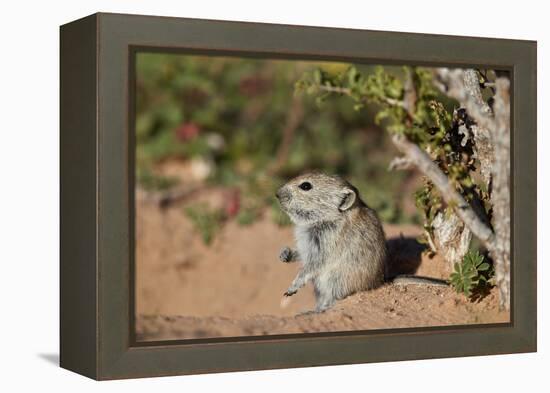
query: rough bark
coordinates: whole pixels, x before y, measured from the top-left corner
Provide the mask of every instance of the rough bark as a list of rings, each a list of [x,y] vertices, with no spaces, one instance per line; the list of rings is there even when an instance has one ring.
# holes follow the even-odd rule
[[[468,114],[473,117],[476,117],[475,113],[481,114],[485,118],[493,115],[491,109],[483,99],[479,83],[479,79],[475,70],[471,69],[461,70],[463,69],[450,70],[445,68],[441,68],[436,70],[436,74],[441,82],[438,86],[444,93],[457,100],[462,108],[466,108]],[[493,148],[487,122],[477,122],[470,125],[474,140],[474,151],[476,156],[480,163],[480,172],[488,189],[490,189],[492,174],[491,168],[493,161]]]
[[[449,96],[456,99],[466,110],[468,114],[475,122],[472,128],[474,135],[476,147],[476,153],[480,162],[482,175],[487,184],[488,188],[492,190],[490,196],[493,209],[492,225],[494,230],[493,240],[484,243],[495,263],[496,284],[499,289],[501,307],[509,310],[510,304],[510,135],[510,116],[509,81],[505,78],[500,78],[495,81],[494,113],[482,98],[477,75],[474,70],[451,70],[443,68],[437,70],[437,75],[440,82],[440,88]]]
[[[510,305],[510,208],[510,110],[509,83],[507,79],[501,78],[496,80],[496,92],[494,104],[494,125],[491,129],[491,137],[495,151],[494,162],[492,166],[493,188],[491,199],[493,207],[493,225],[496,236],[495,248],[491,251],[496,262],[495,266],[496,282],[499,289],[501,306],[508,309]]]
[[[437,214],[431,223],[433,236],[433,241],[437,250],[442,256],[452,267],[457,263],[461,261],[469,250],[470,244],[472,237],[472,233],[460,218],[452,211],[448,213],[441,212]]]
[[[471,128],[474,138],[474,150],[480,163],[480,171],[488,190],[491,185],[491,168],[493,160],[493,146],[490,139],[488,130],[475,124],[471,124]],[[468,69],[464,71],[464,85],[467,93],[476,104],[480,107],[482,112],[488,115],[491,115],[491,110],[487,103],[483,100],[478,77],[476,70]]]

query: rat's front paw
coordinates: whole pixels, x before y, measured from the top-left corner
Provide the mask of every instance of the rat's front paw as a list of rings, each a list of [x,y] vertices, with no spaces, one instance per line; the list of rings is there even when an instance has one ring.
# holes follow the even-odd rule
[[[292,261],[293,255],[293,254],[292,250],[288,247],[284,247],[281,251],[279,255],[280,262],[281,261],[287,263]]]
[[[282,295],[285,297],[289,297],[295,294],[296,292],[297,294],[297,290],[293,289],[294,288],[290,288]]]

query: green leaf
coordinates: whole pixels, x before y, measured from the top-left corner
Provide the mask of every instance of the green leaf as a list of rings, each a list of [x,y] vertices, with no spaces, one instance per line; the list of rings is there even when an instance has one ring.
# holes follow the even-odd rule
[[[478,266],[477,270],[480,271],[485,271],[489,270],[490,266],[489,264],[485,262],[486,263],[482,263]]]

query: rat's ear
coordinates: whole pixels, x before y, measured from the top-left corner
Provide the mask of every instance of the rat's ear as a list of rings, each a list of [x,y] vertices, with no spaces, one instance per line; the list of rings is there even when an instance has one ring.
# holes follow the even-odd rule
[[[347,210],[352,207],[356,199],[356,192],[350,188],[344,188],[342,192],[342,199],[339,208],[340,211],[344,211]]]

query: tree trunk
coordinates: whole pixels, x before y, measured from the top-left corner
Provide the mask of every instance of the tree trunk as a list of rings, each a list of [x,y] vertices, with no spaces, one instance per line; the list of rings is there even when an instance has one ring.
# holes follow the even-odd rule
[[[492,251],[495,255],[496,264],[495,266],[496,282],[499,289],[501,306],[509,310],[510,304],[510,226],[511,222],[510,217],[511,213],[510,208],[510,112],[509,91],[509,80],[501,78],[496,81],[496,92],[494,104],[495,120],[491,135],[495,153],[492,167],[493,185],[492,199],[493,209],[493,225],[496,235],[496,249]]]
[[[494,158],[493,145],[491,139],[489,130],[486,128],[477,124],[472,124],[471,128],[474,140],[474,150],[480,164],[480,171],[488,191],[491,187],[491,182],[492,174],[491,169]],[[479,83],[479,79],[476,71],[472,69],[466,69],[463,73],[464,88],[469,98],[475,102],[479,107],[482,112],[490,116],[492,112],[489,106],[483,99]],[[466,102],[460,102],[461,107],[466,107]]]
[[[472,237],[472,233],[458,216],[453,212],[445,213],[441,212],[436,215],[431,224],[433,229],[433,240],[438,252],[450,265],[452,270],[456,262],[460,263],[468,251]]]
[[[448,95],[456,99],[466,110],[468,114],[475,122],[473,128],[476,147],[476,153],[480,162],[482,174],[491,192],[490,198],[493,211],[492,223],[494,235],[492,240],[484,243],[494,261],[496,284],[499,290],[500,304],[501,308],[509,309],[510,305],[510,161],[510,119],[509,80],[505,78],[498,78],[495,83],[495,89],[493,112],[482,98],[477,75],[474,70],[451,70],[443,68],[437,70],[437,76],[442,83],[439,87]]]

